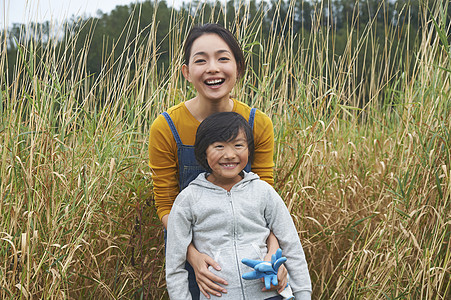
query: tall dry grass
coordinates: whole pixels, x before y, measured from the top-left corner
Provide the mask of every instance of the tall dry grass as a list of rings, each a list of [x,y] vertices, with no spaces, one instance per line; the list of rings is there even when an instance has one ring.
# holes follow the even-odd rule
[[[413,49],[407,43],[375,53],[365,49],[379,47],[375,35],[376,28],[371,22],[359,35],[353,27],[348,29],[348,41],[343,54],[330,56],[335,50],[329,42],[335,33],[333,28],[322,27],[317,15],[311,34],[302,36],[298,45],[291,34],[261,37],[250,33],[261,31],[261,22],[241,18],[226,21],[242,42],[250,66],[258,66],[258,72],[251,67],[234,92],[272,117],[276,136],[276,187],[292,212],[309,263],[315,299],[447,299],[450,295],[451,252],[450,247],[450,135],[451,121],[449,24],[446,19],[447,3],[439,1],[431,12],[422,7],[422,30]],[[30,40],[21,44],[16,66],[7,65],[5,37],[2,38],[0,69],[15,68],[11,79],[3,71],[0,80],[1,91],[0,156],[0,294],[2,299],[135,298],[165,299],[163,242],[160,224],[153,209],[150,172],[147,166],[147,137],[150,124],[156,116],[170,106],[192,96],[193,92],[180,77],[182,29],[191,27],[192,20],[173,13],[169,35],[173,63],[164,75],[158,69],[158,46],[155,39],[158,23],[150,22],[150,35],[139,34],[137,39],[126,38],[138,27],[131,20],[123,30],[126,48],[113,50],[123,54],[115,61],[110,53],[105,53],[102,73],[95,79],[87,73],[85,63],[91,40],[87,39],[81,53],[72,51],[79,37],[76,32],[66,40],[64,50],[49,44],[39,45]],[[360,54],[370,58],[371,78],[357,76]],[[398,33],[387,25],[386,36],[388,46]],[[290,15],[283,22],[289,29],[294,22]],[[250,8],[244,4],[238,7],[245,14]],[[204,20],[216,21],[213,16],[204,15]],[[197,15],[205,14],[202,7],[197,7]]]

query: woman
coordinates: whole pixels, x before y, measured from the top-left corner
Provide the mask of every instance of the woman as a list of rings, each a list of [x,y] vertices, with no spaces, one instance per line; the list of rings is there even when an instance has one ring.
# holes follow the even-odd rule
[[[158,215],[166,229],[168,216],[176,196],[200,173],[204,171],[196,162],[193,145],[197,128],[204,119],[214,113],[229,111],[237,112],[248,120],[253,128],[255,147],[255,156],[251,168],[253,172],[259,175],[261,179],[273,185],[273,157],[274,143],[273,126],[270,118],[260,111],[256,111],[240,101],[231,98],[231,92],[238,78],[244,74],[245,68],[245,62],[243,52],[235,38],[229,31],[217,24],[208,24],[201,26],[196,26],[190,31],[184,45],[184,53],[185,63],[182,67],[183,76],[192,84],[197,91],[197,95],[193,98],[170,108],[156,119],[151,126],[149,145],[149,162],[152,172],[155,200]],[[187,260],[194,270],[194,274],[188,264],[187,269],[190,273],[190,289],[193,299],[198,299],[199,291],[207,297],[211,294],[220,295],[227,291],[216,283],[227,285],[226,281],[207,270],[209,265],[219,271],[221,267],[210,257],[197,251],[192,244],[188,247]],[[264,258],[269,261],[271,256],[280,247],[277,240],[272,233],[267,241],[268,252]],[[286,269],[282,268],[279,272],[279,284],[277,290],[283,290],[287,282]]]

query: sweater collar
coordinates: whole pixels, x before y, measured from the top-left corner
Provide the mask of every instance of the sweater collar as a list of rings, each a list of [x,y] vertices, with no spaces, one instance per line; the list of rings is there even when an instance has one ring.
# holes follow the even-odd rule
[[[190,183],[190,185],[193,185],[198,186],[212,190],[221,191],[221,192],[226,191],[224,188],[218,186],[207,180],[207,176],[210,174],[206,172],[199,174],[197,178]],[[231,191],[238,190],[242,189],[245,186],[250,182],[254,180],[256,180],[260,178],[258,175],[252,172],[247,172],[243,171],[244,175],[243,179],[241,180],[232,187]]]

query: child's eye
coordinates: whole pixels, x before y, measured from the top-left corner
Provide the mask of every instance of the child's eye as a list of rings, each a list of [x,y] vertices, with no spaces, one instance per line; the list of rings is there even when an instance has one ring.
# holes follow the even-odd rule
[[[205,61],[205,59],[197,59],[193,62],[197,64],[200,63],[204,63]]]
[[[218,59],[221,61],[228,61],[231,59],[227,57],[222,57]]]

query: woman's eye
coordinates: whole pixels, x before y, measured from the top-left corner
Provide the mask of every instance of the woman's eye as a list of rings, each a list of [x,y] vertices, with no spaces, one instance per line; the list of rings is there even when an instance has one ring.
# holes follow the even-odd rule
[[[222,57],[218,60],[223,61],[228,61],[231,59],[227,57]]]
[[[198,59],[193,62],[195,63],[203,63],[206,61],[203,59]]]

